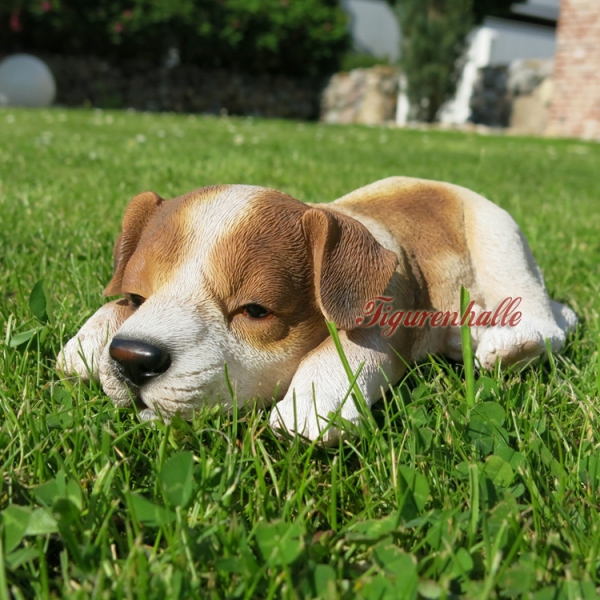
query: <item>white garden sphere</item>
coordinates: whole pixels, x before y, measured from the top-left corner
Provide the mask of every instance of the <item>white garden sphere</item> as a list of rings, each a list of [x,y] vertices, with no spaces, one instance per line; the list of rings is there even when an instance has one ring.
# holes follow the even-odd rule
[[[56,93],[56,87],[53,75],[45,63],[36,57],[25,54],[15,54],[4,59],[0,64],[0,104],[7,104],[12,106],[31,107],[49,106],[53,101]]]

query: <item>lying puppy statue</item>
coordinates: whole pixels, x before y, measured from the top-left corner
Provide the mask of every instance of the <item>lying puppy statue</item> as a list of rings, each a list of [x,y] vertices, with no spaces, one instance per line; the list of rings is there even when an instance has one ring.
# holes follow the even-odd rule
[[[167,202],[151,191],[133,197],[125,212],[122,231],[114,246],[114,274],[103,295],[123,297],[100,308],[65,346],[57,361],[61,371],[100,381],[106,394],[120,407],[137,401],[143,419],[178,414],[187,419],[203,404],[233,405],[224,374],[224,363],[239,403],[255,398],[278,401],[271,414],[272,426],[316,439],[326,427],[330,413],[338,411],[344,419],[357,423],[359,414],[352,397],[342,404],[350,384],[324,320],[335,321],[346,356],[354,372],[364,363],[357,382],[370,406],[388,386],[401,378],[406,364],[437,352],[454,359],[461,359],[460,325],[451,313],[458,315],[461,285],[469,289],[472,301],[469,320],[476,357],[483,368],[493,368],[498,359],[507,365],[530,360],[546,352],[545,339],[558,352],[577,319],[572,310],[549,299],[540,271],[518,226],[506,212],[473,191],[445,183],[393,176],[355,191],[328,205],[307,205],[273,189],[240,185],[206,187]],[[336,441],[340,431],[330,426],[323,434],[324,443]]]

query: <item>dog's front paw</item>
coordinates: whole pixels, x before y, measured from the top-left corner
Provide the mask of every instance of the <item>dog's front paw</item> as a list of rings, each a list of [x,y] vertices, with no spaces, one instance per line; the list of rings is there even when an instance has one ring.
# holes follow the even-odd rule
[[[83,326],[76,335],[66,344],[57,357],[56,366],[57,370],[67,375],[78,376],[86,382],[91,380],[100,381],[100,361],[106,345],[123,322],[127,316],[127,306],[121,301],[115,301],[102,306]]]
[[[86,382],[93,380],[99,381],[99,361],[106,342],[100,344],[96,336],[80,332],[70,340],[60,352],[57,357],[56,366],[58,370],[66,375],[77,376]]]
[[[314,394],[288,395],[273,407],[270,417],[270,426],[277,431],[286,431],[294,435],[300,435],[312,441],[319,440],[323,445],[328,446],[336,444],[344,432],[333,423],[338,423],[340,418],[356,426],[359,421],[359,415],[352,396],[348,397],[342,406],[343,398],[320,398]]]
[[[282,432],[287,432],[293,435],[299,435],[304,437],[311,441],[319,439],[323,445],[332,445],[336,443],[340,436],[340,432],[338,428],[330,424],[327,415],[318,415],[316,410],[312,410],[308,411],[298,410],[297,403],[295,407],[293,402],[287,401],[281,401],[274,406],[270,416],[270,425],[275,431]]]
[[[304,436],[311,440],[319,440],[325,445],[335,444],[343,435],[356,433],[356,426],[361,425],[361,415],[354,398],[349,392],[351,384],[332,338],[328,338],[304,359],[295,374],[283,399],[273,407],[270,419],[272,428]],[[355,384],[360,388],[367,409],[387,390],[390,381],[398,381],[404,370],[404,364],[390,347],[387,339],[366,329],[353,331],[350,335],[344,331],[340,332],[340,340],[351,370],[356,374]]]

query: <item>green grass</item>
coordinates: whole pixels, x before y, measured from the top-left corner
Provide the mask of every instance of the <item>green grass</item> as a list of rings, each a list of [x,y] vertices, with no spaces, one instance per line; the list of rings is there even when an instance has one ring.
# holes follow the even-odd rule
[[[598,352],[600,333],[600,146],[577,142],[265,121],[57,109],[40,111],[0,110],[0,480],[2,543],[0,547],[0,599],[37,597],[108,598],[431,598],[596,598],[600,579],[600,432]],[[523,372],[474,377],[474,408],[468,408],[463,367],[436,358],[415,367],[365,422],[364,432],[332,449],[277,439],[268,428],[268,413],[204,411],[193,423],[141,424],[130,411],[116,410],[98,387],[62,381],[52,368],[59,348],[104,301],[100,293],[110,277],[112,247],[128,198],[145,189],[170,198],[210,183],[247,183],[275,187],[305,201],[325,201],[389,175],[409,175],[450,181],[477,190],[510,211],[526,234],[553,297],[570,305],[581,319],[563,354]],[[7,343],[17,334],[41,326],[28,304],[32,288],[43,279],[53,311],[45,330],[15,349]],[[38,287],[32,308],[44,322],[43,298]]]

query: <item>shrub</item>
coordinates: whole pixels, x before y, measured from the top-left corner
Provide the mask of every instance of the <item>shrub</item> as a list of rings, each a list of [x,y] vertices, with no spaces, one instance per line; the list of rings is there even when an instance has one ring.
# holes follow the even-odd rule
[[[92,3],[87,0],[5,0],[0,8],[0,52],[23,51],[63,54],[89,54],[113,60],[148,58],[158,63],[164,61],[170,49],[176,49],[183,63],[207,67],[218,67],[255,72],[284,73],[295,75],[318,75],[335,71],[349,45],[346,15],[336,0],[168,0],[96,0]]]
[[[454,94],[461,69],[458,63],[466,47],[466,38],[473,25],[471,9],[474,0],[399,0],[397,5],[402,31],[402,51],[401,62],[408,81],[408,95],[414,119],[430,122],[435,120],[441,106]]]
[[[354,69],[365,69],[380,65],[385,65],[396,66],[396,64],[388,58],[377,57],[371,54],[355,52],[347,52],[342,59],[340,67],[342,71],[350,71]]]

